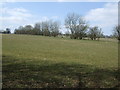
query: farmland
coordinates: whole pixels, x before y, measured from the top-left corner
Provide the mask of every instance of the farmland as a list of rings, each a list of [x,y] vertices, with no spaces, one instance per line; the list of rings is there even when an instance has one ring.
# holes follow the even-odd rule
[[[69,88],[70,87],[76,88],[84,87],[93,88],[97,87],[97,88],[101,87],[102,88],[117,87],[118,83],[118,70],[117,72],[118,64],[118,44],[116,40],[107,40],[101,39],[100,41],[84,40],[75,40],[67,38],[51,37],[44,36],[30,35],[16,35],[13,34],[9,35],[2,35],[2,55],[3,83],[3,88],[9,88],[7,87],[14,88],[47,88],[52,87],[56,88],[61,87]]]

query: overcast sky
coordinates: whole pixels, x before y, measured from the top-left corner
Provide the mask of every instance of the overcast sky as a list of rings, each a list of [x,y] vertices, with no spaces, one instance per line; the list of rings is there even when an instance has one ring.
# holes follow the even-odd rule
[[[17,2],[14,0],[12,0],[12,2],[7,1],[9,2],[0,3],[0,13],[2,13],[0,16],[0,21],[2,21],[2,25],[0,25],[0,29],[4,29],[7,27],[11,29],[12,31],[13,32],[16,27],[17,29],[20,25],[24,25],[23,26],[28,24],[33,25],[37,22],[43,21],[51,19],[60,21],[61,23],[61,31],[65,32],[66,30],[64,27],[64,20],[67,14],[67,13],[74,12],[79,14],[85,17],[85,19],[90,23],[87,23],[91,26],[95,26],[96,25],[102,28],[102,30],[104,33],[104,34],[108,35],[112,34],[112,30],[114,26],[118,24],[118,4],[117,2],[87,2],[89,1],[95,1],[95,0],[85,0],[86,2],[63,2],[68,0],[57,0],[57,2],[27,2],[29,1],[25,2]],[[96,1],[100,1],[101,0],[97,0]],[[32,1],[34,0],[30,0]],[[52,0],[54,1],[56,0]],[[105,0],[107,1],[109,0]]]

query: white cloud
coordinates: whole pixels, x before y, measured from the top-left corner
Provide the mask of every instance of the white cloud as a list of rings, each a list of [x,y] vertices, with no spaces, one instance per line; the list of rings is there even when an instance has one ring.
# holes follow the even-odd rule
[[[5,19],[5,17],[7,21],[7,18],[13,18],[11,17],[17,18],[21,19],[19,18],[24,19],[27,17],[32,17],[32,13],[31,15],[26,9],[22,8],[15,8],[11,9],[6,7],[5,8],[1,8],[0,11],[1,14],[2,12],[3,17],[1,17]]]
[[[11,8],[3,7],[5,8],[0,8],[0,13],[2,13],[2,15],[0,15],[0,21],[2,22],[2,26],[1,24],[0,29],[5,29],[7,27],[12,28],[12,29],[16,27],[16,26],[23,25],[27,23],[29,24],[31,19],[29,19],[33,17],[34,16],[30,13],[29,12],[29,11],[23,8]]]
[[[59,18],[59,16],[50,16],[52,17],[44,16],[36,16],[35,18],[37,19],[35,21],[39,22],[44,21],[54,20],[58,20]]]
[[[52,16],[51,19],[58,19],[60,17],[58,16]]]
[[[1,26],[0,25],[0,29],[6,29],[4,28],[8,27],[12,29],[16,28],[21,25],[31,24],[32,25],[37,22],[39,22],[39,20],[41,21],[45,21],[50,19],[54,19],[56,20],[61,18],[58,16],[53,16],[49,17],[45,16],[36,16],[28,11],[27,9],[19,7],[17,8],[11,8],[3,7],[5,8],[0,8],[0,13],[4,14],[2,15],[4,16],[0,16],[0,21],[2,21],[3,22]],[[94,26],[94,25],[98,25],[102,27],[103,28],[105,33],[107,33],[109,28],[109,31],[113,26],[117,24],[118,18],[118,3],[107,3],[103,8],[99,8],[90,10],[85,17],[86,19],[90,21],[90,24]],[[65,32],[65,28],[63,27],[62,28]],[[109,32],[111,32],[110,30]]]
[[[48,21],[50,19],[46,16],[41,17],[43,16],[39,17],[42,19],[39,20],[44,21]]]
[[[105,33],[109,33],[109,35],[111,31],[114,26],[118,24],[118,4],[116,3],[107,3],[103,8],[99,8],[90,10],[85,17],[87,21],[88,19],[91,25],[92,23],[92,26],[96,25],[102,27]]]
[[[0,13],[2,13],[2,15],[0,15],[0,20],[2,23],[3,24],[0,23],[0,30],[3,29],[7,28],[6,27],[11,29],[12,31],[13,32],[15,28],[17,28],[22,25],[23,26],[28,24],[33,26],[36,22],[38,22],[50,20],[57,20],[58,18],[58,16],[53,16],[49,17],[45,16],[40,16],[34,15],[34,14],[29,12],[27,9],[19,7],[20,8],[13,8],[3,7],[5,8],[0,8]]]

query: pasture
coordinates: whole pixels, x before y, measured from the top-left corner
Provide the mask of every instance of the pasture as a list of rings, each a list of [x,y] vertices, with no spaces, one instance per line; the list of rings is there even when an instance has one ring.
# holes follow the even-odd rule
[[[75,40],[67,38],[49,37],[42,36],[28,35],[16,35],[12,34],[10,35],[2,35],[2,61],[3,77],[2,75],[3,81],[3,88],[48,88],[52,87],[57,88],[79,88],[83,87],[92,88],[100,88],[98,87],[105,88],[118,87],[118,42],[115,40],[105,40],[101,39],[100,41],[84,40]]]

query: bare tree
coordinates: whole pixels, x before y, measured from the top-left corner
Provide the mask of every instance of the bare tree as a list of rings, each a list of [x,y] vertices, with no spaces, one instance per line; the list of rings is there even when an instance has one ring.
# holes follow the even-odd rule
[[[66,18],[65,20],[65,24],[66,28],[70,29],[71,31],[71,38],[73,39],[74,38],[75,39],[76,38],[74,34],[75,34],[75,30],[77,25],[77,22],[79,18],[79,15],[74,13],[69,13]]]
[[[77,31],[76,29],[77,33],[76,33],[78,38],[81,39],[86,36],[86,32],[88,28],[89,27],[87,23],[84,19],[83,17],[79,18],[79,24],[77,26]]]
[[[60,23],[56,21],[55,23],[54,21],[55,29],[55,36],[56,36],[60,33],[59,28],[60,30]]]
[[[116,37],[120,42],[120,25],[116,26],[114,28],[113,36]]]
[[[60,32],[59,33],[60,23],[58,21],[54,21],[54,22],[51,20],[47,20],[49,21],[43,21],[35,24],[33,28],[31,25],[26,25],[25,27],[21,26],[17,29],[16,28],[14,33],[17,34],[27,34],[38,35],[51,36],[52,36],[56,37]]]
[[[98,31],[97,36],[98,40],[102,37],[104,36],[102,30],[102,29],[101,27]]]
[[[41,29],[41,23],[37,23],[34,25],[33,34],[37,35],[41,35],[42,34]]]
[[[102,30],[102,29],[97,26],[93,26],[95,27],[91,27],[89,30],[88,35],[92,40],[96,40],[97,37],[99,41],[99,38],[103,35]]]
[[[50,28],[51,36],[55,36],[54,37],[58,36],[59,32],[60,25],[59,22],[55,21],[53,23],[51,20],[50,24]]]
[[[86,22],[83,18],[83,17],[78,14],[73,13],[69,13],[66,18],[65,20],[65,24],[66,28],[70,29],[71,33],[71,38],[74,39],[72,38],[77,39],[79,39],[77,38],[82,39],[83,38],[86,31],[88,27],[87,23]]]
[[[50,36],[49,26],[49,22],[48,21],[44,21],[43,23],[42,21],[42,32],[44,36]]]

